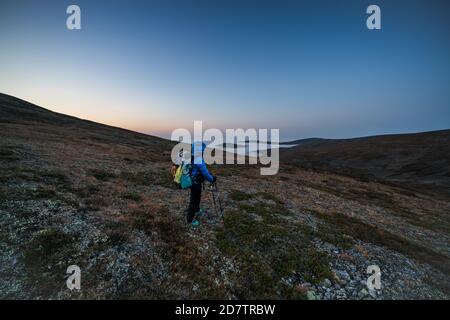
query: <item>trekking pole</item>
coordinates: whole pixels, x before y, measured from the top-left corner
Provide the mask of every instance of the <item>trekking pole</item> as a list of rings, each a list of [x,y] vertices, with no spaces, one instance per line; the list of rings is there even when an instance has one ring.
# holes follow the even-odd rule
[[[214,212],[215,210],[217,216],[218,213],[217,206],[214,192],[212,183],[209,187],[211,194],[211,196],[213,204]]]
[[[212,201],[213,203],[213,207],[216,214],[217,215],[218,213],[217,206],[214,193],[212,189],[213,188],[210,188]]]
[[[220,215],[220,217],[223,218],[223,209],[220,197],[218,188],[216,183],[215,183],[210,186],[213,202],[214,208],[216,212],[217,215],[221,214]]]
[[[219,189],[218,188],[216,184],[215,189],[216,187],[217,196],[217,200],[219,205],[219,209],[221,214],[222,219],[223,217],[223,215],[224,213],[221,201]]]

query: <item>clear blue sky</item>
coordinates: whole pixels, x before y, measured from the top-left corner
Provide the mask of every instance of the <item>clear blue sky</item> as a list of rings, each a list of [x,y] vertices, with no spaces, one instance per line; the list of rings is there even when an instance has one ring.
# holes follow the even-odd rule
[[[449,17],[450,1],[363,1],[357,0],[315,1],[221,1],[166,0],[156,1],[32,1],[0,0],[0,92],[14,95],[55,111],[152,134],[168,137],[173,129],[181,127],[192,128],[194,120],[203,120],[205,127],[232,128],[279,128],[282,140],[312,137],[343,138],[388,133],[411,132],[450,128],[450,21]],[[82,9],[82,30],[69,32],[66,28],[66,7],[77,3]],[[380,5],[382,12],[382,31],[369,31],[366,27],[366,7],[371,4]]]

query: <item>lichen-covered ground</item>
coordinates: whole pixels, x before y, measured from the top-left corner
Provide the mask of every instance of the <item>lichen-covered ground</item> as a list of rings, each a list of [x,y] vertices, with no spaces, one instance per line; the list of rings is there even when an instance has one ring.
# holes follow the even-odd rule
[[[225,212],[223,219],[213,211],[209,189],[204,190],[202,205],[207,211],[199,228],[193,229],[184,223],[184,214],[189,192],[175,189],[170,176],[170,145],[163,140],[120,131],[114,128],[95,131],[75,126],[29,123],[1,122],[0,127],[0,299],[192,299],[205,298],[238,299],[268,298],[285,299],[448,299],[450,294],[450,202],[404,189],[332,174],[308,171],[292,166],[283,166],[277,176],[260,176],[258,168],[247,166],[216,166],[212,168],[217,177]],[[66,289],[66,268],[74,263],[82,270],[81,292]],[[368,290],[366,268],[377,264],[381,270],[382,290]]]

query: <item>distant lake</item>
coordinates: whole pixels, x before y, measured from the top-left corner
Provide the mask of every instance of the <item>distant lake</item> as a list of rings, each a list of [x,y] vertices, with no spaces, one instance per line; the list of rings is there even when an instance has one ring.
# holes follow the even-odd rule
[[[251,144],[252,143],[248,144],[236,144],[235,146],[234,153],[239,155],[246,156],[257,157],[258,155],[258,144],[257,143]],[[286,148],[291,148],[297,146],[297,144],[278,144],[270,145],[272,144],[267,144],[265,148],[263,148],[259,149],[259,150],[263,151],[264,150]],[[217,147],[218,150],[222,150],[222,152],[225,148],[226,147],[222,148]],[[232,148],[234,146],[232,145],[227,145],[227,146]]]

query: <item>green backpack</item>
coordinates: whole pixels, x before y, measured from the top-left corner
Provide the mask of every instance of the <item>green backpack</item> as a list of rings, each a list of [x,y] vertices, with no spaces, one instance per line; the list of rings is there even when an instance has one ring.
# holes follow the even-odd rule
[[[180,173],[178,177],[175,182],[177,182],[179,185],[181,189],[186,189],[191,187],[192,185],[192,179],[191,174],[192,166],[193,165],[189,164],[182,163],[179,169]]]

